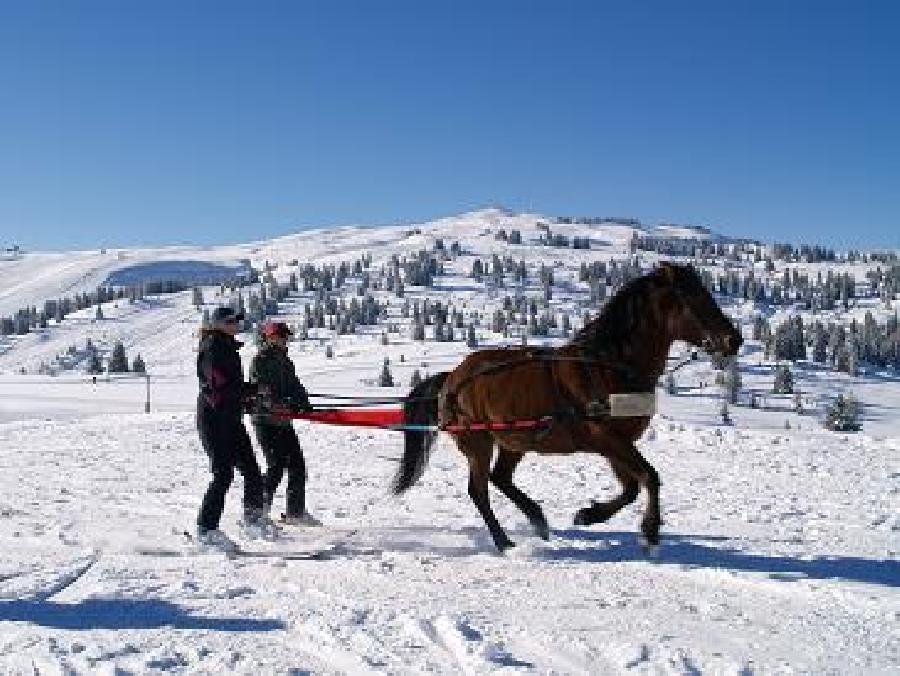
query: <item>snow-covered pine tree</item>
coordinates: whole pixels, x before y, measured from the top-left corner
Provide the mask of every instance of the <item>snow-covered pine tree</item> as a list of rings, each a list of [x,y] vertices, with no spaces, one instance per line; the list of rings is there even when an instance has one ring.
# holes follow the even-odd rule
[[[726,397],[729,403],[734,404],[738,404],[738,397],[742,384],[741,377],[736,358],[729,358],[725,369],[724,380],[724,386]]]
[[[124,373],[129,371],[128,359],[125,350],[124,346],[120,341],[116,341],[109,360],[107,369],[109,373]]]
[[[730,414],[728,400],[723,398],[719,411],[720,416],[723,424],[728,425],[732,424],[732,420]]]
[[[132,372],[139,374],[146,374],[146,366],[144,361],[139,353],[138,353],[134,359],[132,365]]]
[[[774,379],[773,390],[774,393],[783,394],[791,394],[793,391],[793,376],[790,367],[785,364],[776,367]]]
[[[804,413],[804,409],[801,391],[797,388],[795,388],[793,396],[793,405],[795,413],[800,414]]]
[[[670,372],[666,375],[665,384],[665,388],[667,393],[671,395],[676,394],[677,390],[675,381],[674,374]]]
[[[859,404],[855,398],[850,394],[845,395],[841,393],[826,407],[824,425],[827,429],[835,431],[857,431],[861,429],[861,413]]]
[[[383,366],[378,381],[378,385],[382,387],[394,387],[394,382],[389,363],[389,359],[385,356]]]
[[[101,360],[98,353],[93,350],[90,353],[88,360],[87,373],[95,375],[103,372],[103,368]]]

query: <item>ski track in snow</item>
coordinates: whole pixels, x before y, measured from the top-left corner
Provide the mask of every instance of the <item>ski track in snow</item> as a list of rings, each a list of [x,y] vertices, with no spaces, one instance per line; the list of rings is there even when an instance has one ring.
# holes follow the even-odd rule
[[[172,526],[190,527],[206,481],[204,462],[189,413],[96,417],[76,422],[32,421],[0,425],[0,469],[4,478],[0,539],[7,545],[0,557],[0,672],[96,672],[283,673],[293,668],[321,673],[655,673],[890,672],[900,657],[898,650],[897,463],[895,442],[854,436],[853,454],[822,446],[826,433],[802,436],[730,430],[726,432],[659,421],[644,449],[661,471],[666,528],[659,560],[647,559],[637,541],[638,512],[631,508],[605,526],[588,529],[567,526],[576,508],[613,488],[601,458],[527,459],[520,474],[522,487],[541,501],[555,529],[551,542],[538,541],[511,505],[495,494],[496,512],[520,546],[508,556],[497,556],[465,491],[465,469],[456,451],[443,440],[421,485],[399,500],[386,495],[393,464],[382,459],[400,454],[399,435],[307,426],[301,429],[310,465],[310,506],[329,526],[322,529],[288,529],[277,542],[244,542],[248,550],[318,551],[336,542],[335,555],[324,562],[272,557],[227,559],[220,555],[153,556],[139,553],[140,548],[173,548]],[[237,534],[239,479],[230,494],[223,526]]]

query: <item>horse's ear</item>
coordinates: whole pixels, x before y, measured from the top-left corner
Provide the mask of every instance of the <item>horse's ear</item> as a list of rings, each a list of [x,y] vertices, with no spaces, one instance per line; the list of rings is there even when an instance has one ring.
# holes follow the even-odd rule
[[[676,279],[676,271],[675,267],[672,263],[665,261],[661,261],[657,269],[657,273],[662,280],[669,284],[674,284]]]

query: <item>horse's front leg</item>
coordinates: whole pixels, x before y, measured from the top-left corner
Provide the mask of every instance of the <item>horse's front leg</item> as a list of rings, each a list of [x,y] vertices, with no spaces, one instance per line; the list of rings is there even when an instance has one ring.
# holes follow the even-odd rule
[[[574,524],[581,526],[605,522],[611,518],[623,508],[635,501],[639,493],[640,484],[630,473],[626,472],[622,465],[615,461],[610,461],[614,473],[622,487],[621,493],[612,499],[604,502],[593,501],[590,507],[580,509],[575,513]]]
[[[659,544],[660,538],[659,533],[662,522],[660,509],[659,492],[661,483],[657,472],[635,448],[634,452],[638,459],[641,466],[638,472],[638,478],[647,491],[647,503],[641,525],[641,530],[648,545],[655,547]]]
[[[657,545],[659,541],[659,532],[661,524],[659,497],[660,480],[657,472],[638,451],[633,442],[607,444],[607,455],[617,476],[623,485],[622,495],[606,503],[597,503],[576,513],[576,525],[585,525],[605,521],[622,508],[636,499],[639,486],[643,486],[647,492],[647,502],[641,525],[642,533],[648,545]]]

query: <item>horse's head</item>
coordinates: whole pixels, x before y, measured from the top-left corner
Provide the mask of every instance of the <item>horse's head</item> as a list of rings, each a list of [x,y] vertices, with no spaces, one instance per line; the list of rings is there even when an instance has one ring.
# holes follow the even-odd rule
[[[661,288],[669,292],[671,301],[668,325],[672,339],[685,341],[693,345],[702,347],[709,352],[714,352],[729,356],[735,355],[743,341],[740,333],[731,320],[725,315],[692,266],[663,262],[654,274],[658,277]]]

